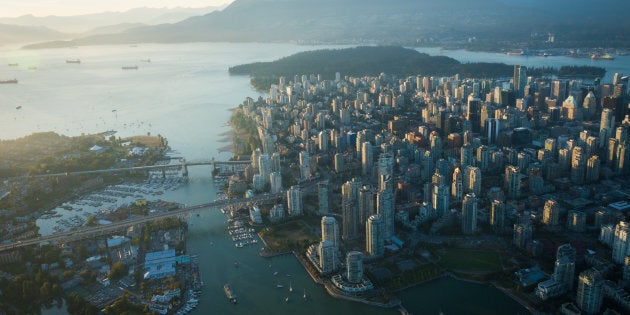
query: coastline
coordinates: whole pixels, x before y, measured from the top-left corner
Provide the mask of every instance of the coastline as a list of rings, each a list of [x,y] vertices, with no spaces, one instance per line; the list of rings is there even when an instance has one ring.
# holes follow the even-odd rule
[[[311,277],[315,283],[323,285],[327,293],[332,297],[349,301],[362,303],[367,305],[379,307],[384,308],[393,308],[398,307],[404,309],[402,305],[402,301],[396,297],[390,299],[389,303],[383,303],[371,301],[361,298],[347,295],[339,290],[330,283],[323,280],[310,268],[308,268],[308,263],[305,259],[304,256],[293,250],[293,254],[302,265],[307,272]]]

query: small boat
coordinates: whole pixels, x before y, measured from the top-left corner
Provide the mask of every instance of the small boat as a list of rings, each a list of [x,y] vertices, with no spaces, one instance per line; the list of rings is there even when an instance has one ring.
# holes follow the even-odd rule
[[[305,289],[303,292],[303,298],[306,299],[307,297],[306,292],[305,294]]]
[[[66,63],[71,64],[80,64],[81,62],[81,60],[79,59],[76,59],[72,60],[66,60]]]
[[[285,300],[285,302],[289,302],[289,297],[286,297]]]
[[[0,84],[17,84],[18,82],[18,80],[17,79],[13,79],[11,80],[0,80]]]
[[[142,59],[139,61],[150,63],[151,61],[151,59]]]
[[[292,284],[290,281],[289,292],[293,292]]]
[[[20,110],[22,107],[23,106],[18,106],[17,105],[16,110]]]
[[[277,276],[278,274],[277,270],[276,272],[273,273],[274,276]]]
[[[16,67],[20,65],[17,63],[9,63],[8,66],[11,67]]]
[[[138,68],[138,66],[136,65],[132,66],[122,66],[121,69],[124,70],[137,70]]]
[[[282,288],[285,286],[281,285],[283,284],[277,283],[276,287],[278,288]]]
[[[237,302],[237,297],[232,290],[230,284],[225,284],[224,287],[224,291],[228,300],[234,304],[238,303]]]

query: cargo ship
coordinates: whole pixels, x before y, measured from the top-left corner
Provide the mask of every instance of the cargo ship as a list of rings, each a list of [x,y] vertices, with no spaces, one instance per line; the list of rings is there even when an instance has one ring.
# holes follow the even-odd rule
[[[232,291],[231,287],[229,284],[225,284],[224,287],[224,291],[228,300],[234,304],[238,303],[237,302],[237,298],[236,294]]]
[[[18,80],[17,79],[13,79],[11,80],[0,80],[0,84],[17,84],[18,82]]]

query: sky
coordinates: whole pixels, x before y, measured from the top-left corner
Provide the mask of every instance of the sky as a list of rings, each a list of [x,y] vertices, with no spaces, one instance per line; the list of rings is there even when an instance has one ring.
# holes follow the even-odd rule
[[[132,8],[145,7],[161,8],[166,7],[196,7],[217,6],[233,2],[233,0],[0,0],[0,17],[15,17],[28,14],[39,16],[57,15],[62,16],[96,13],[108,11],[125,11]]]

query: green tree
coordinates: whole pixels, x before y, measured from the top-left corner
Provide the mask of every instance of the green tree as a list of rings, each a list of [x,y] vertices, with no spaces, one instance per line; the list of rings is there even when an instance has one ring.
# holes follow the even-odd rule
[[[111,268],[108,277],[113,280],[118,280],[125,276],[128,272],[128,268],[125,264],[120,261],[115,263],[111,266]]]

